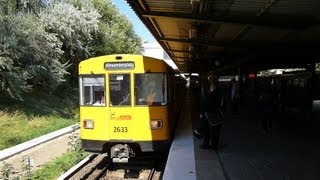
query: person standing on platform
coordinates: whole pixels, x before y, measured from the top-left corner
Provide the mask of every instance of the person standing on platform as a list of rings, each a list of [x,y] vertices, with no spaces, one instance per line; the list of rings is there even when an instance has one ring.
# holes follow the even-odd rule
[[[232,113],[234,114],[238,114],[240,111],[240,99],[239,86],[236,82],[235,79],[231,79],[231,91],[230,95],[232,106]]]
[[[259,107],[262,114],[262,119],[261,124],[263,132],[264,133],[268,135],[271,135],[272,122],[271,115],[273,111],[273,100],[272,95],[271,82],[267,79],[263,81],[259,91],[258,103],[258,107]]]
[[[201,150],[202,149],[207,149],[211,148],[210,144],[210,140],[211,140],[212,148],[216,150],[218,150],[219,146],[220,136],[221,131],[222,123],[218,123],[218,124],[211,126],[207,118],[205,117],[207,113],[216,113],[218,109],[221,113],[221,109],[223,105],[223,98],[217,87],[216,83],[212,79],[209,83],[210,87],[208,95],[204,98],[204,100],[202,104],[201,111],[199,126],[199,130],[200,132],[203,136],[204,137],[202,145],[200,145]]]
[[[308,94],[309,98],[308,99],[307,110],[308,108],[308,115],[309,115],[308,119],[313,120],[317,119],[316,118],[316,112],[320,112],[320,109],[317,109],[317,107],[319,108],[317,104],[320,103],[320,80],[318,76],[316,75],[315,71],[312,71],[311,78],[307,80],[307,87],[309,91]]]

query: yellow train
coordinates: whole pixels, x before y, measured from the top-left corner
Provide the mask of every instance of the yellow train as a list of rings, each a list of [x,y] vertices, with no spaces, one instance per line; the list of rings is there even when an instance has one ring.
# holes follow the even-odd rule
[[[144,152],[164,152],[169,147],[178,115],[178,108],[181,104],[185,89],[186,80],[172,70],[164,61],[157,59],[140,55],[124,54],[116,54],[97,57],[82,61],[79,65],[80,118],[80,127],[82,147],[86,151],[100,153],[108,153],[109,157],[115,162],[128,162],[129,158]]]

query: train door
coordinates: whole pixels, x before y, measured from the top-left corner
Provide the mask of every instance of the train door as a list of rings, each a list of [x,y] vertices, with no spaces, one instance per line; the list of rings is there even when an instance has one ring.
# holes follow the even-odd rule
[[[110,124],[108,134],[110,135],[109,139],[111,140],[117,137],[116,139],[128,139],[129,141],[130,135],[130,126],[132,118],[132,99],[131,92],[132,94],[131,81],[131,73],[110,73],[108,74],[109,98],[109,111],[108,113],[110,118],[108,124]]]

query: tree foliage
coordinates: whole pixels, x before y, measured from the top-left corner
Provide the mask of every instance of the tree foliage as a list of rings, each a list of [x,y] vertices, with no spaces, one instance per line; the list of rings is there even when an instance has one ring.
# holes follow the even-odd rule
[[[77,69],[78,63],[82,60],[93,56],[116,53],[140,53],[141,40],[134,32],[131,24],[125,16],[118,12],[110,0],[95,0],[91,1],[83,0],[53,0],[49,1],[41,0],[0,0],[0,92],[15,98],[20,98],[22,93],[27,92],[35,88],[51,92],[64,81],[75,84],[77,77]]]
[[[55,33],[60,40],[63,44],[63,49],[65,53],[64,57],[76,59],[83,58],[87,58],[90,54],[88,45],[92,39],[93,34],[98,31],[98,22],[100,16],[95,9],[89,8],[83,8],[80,10],[70,4],[62,2],[60,2],[50,6],[40,14],[40,21],[46,26],[46,30],[51,33]]]
[[[68,80],[72,81],[73,84],[75,84],[77,73],[77,66],[80,61],[87,58],[91,56],[91,49],[89,45],[92,40],[92,36],[98,31],[98,22],[100,16],[96,10],[89,4],[84,5],[83,8],[77,8],[73,5],[65,2],[59,2],[49,6],[43,11],[40,14],[40,20],[46,27],[47,32],[54,33],[63,44],[61,49],[64,51],[64,56],[60,59],[64,63],[69,63],[71,67],[67,70],[71,73]]]
[[[32,16],[28,15],[20,16],[8,15],[0,18],[0,65],[1,89],[12,97],[19,98],[21,93],[26,92],[31,89],[35,85],[45,85],[54,88],[63,80],[66,71],[55,72],[59,69],[65,66],[59,61],[62,54],[60,41],[52,34],[46,32],[43,25]]]
[[[126,16],[120,13],[112,3],[111,0],[93,0],[94,7],[95,7],[101,16],[99,24],[99,31],[94,38],[93,44],[94,50],[94,55],[98,55],[120,53],[132,53],[137,54],[141,53],[140,50],[141,46],[142,46],[140,37],[137,36],[133,30],[133,26]]]
[[[16,10],[17,3],[16,0],[0,0],[0,16],[11,14]]]

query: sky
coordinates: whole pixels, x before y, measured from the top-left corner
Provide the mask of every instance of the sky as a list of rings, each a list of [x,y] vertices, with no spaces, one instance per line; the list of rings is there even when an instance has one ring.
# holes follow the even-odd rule
[[[126,15],[133,25],[134,30],[137,35],[141,37],[143,41],[154,42],[156,42],[155,38],[153,36],[150,32],[140,20],[135,13],[127,3],[125,0],[112,0],[112,1],[122,13]]]

